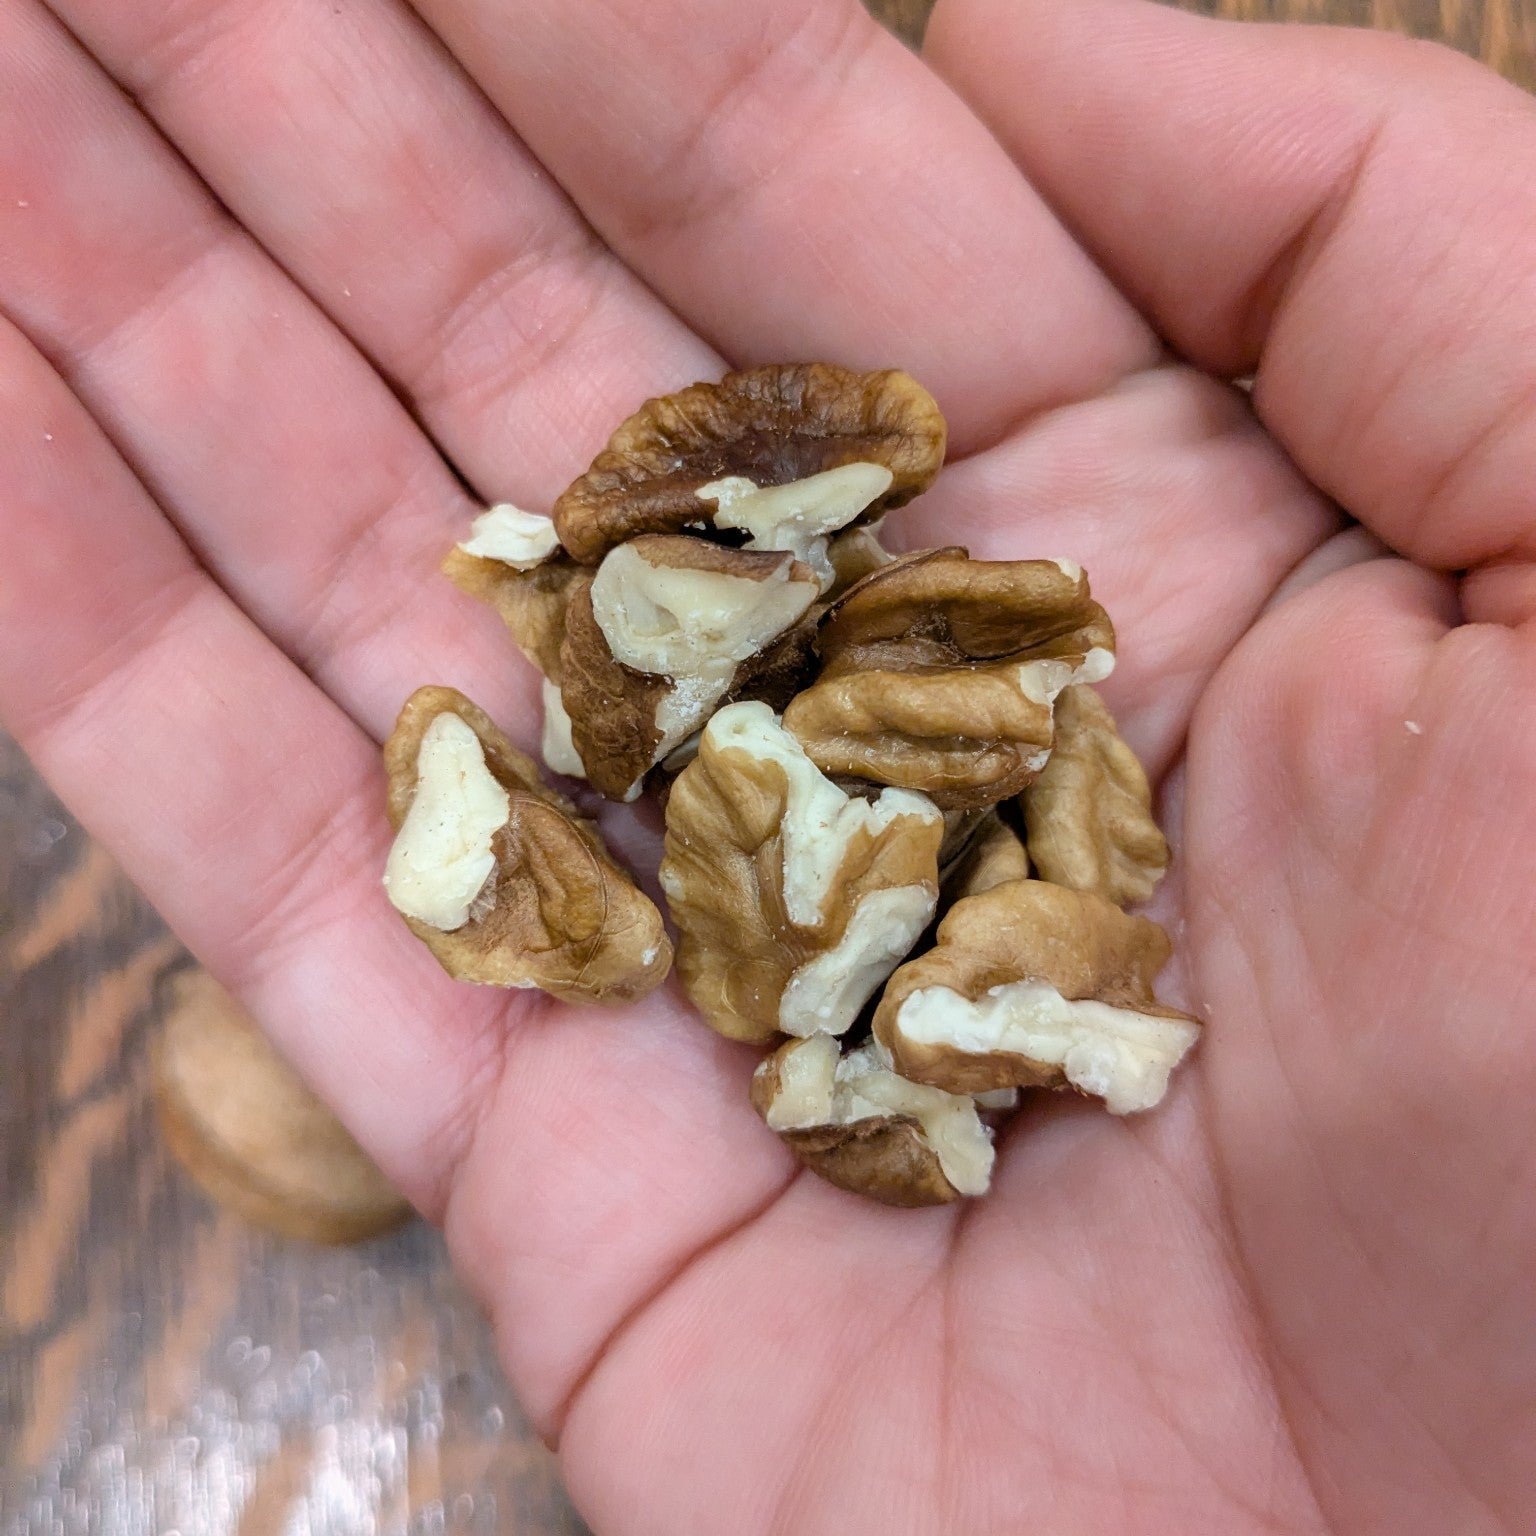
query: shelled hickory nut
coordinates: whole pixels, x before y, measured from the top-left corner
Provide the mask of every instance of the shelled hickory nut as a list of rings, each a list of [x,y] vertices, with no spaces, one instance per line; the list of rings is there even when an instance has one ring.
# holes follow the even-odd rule
[[[881,519],[929,486],[944,459],[945,425],[934,400],[906,374],[795,364],[751,369],[644,403],[542,518],[504,503],[485,512],[443,566],[458,586],[493,605],[543,678],[545,762],[612,800],[634,800],[648,785],[665,804],[661,882],[677,933],[678,980],[707,1023],[727,1037],[774,1047],[754,1077],[752,1103],[801,1160],[828,1181],[895,1205],[925,1205],[983,1194],[992,1172],[992,1123],[1026,1088],[1076,1090],[1123,1114],[1153,1106],[1199,1031],[1194,1019],[1156,1000],[1152,984],[1170,949],[1161,928],[1119,909],[1147,898],[1168,863],[1146,776],[1092,687],[1114,667],[1116,634],[1073,560],[977,561],[959,546],[892,555],[879,540]],[[453,976],[619,1002],[655,987],[672,960],[658,912],[606,855],[596,834],[467,699],[438,688],[413,697],[387,750],[396,841],[388,877],[391,898]]]
[[[817,1036],[784,1044],[757,1067],[751,1088],[752,1103],[769,1127],[778,1132],[800,1161],[834,1185],[897,1207],[936,1205],[986,1192],[994,1158],[991,1132],[979,1117],[976,1099],[907,1081],[884,1065],[871,1045],[843,1054],[835,1038]]]
[[[941,809],[981,807],[1017,794],[1043,770],[1053,741],[1053,701],[1069,683],[1099,681],[1114,667],[1114,635],[1079,566],[1057,561],[973,562],[962,549],[939,549],[900,559],[873,572],[832,604],[820,623],[815,644],[824,666],[818,680],[791,703],[784,720],[823,772],[924,791]]]
[[[811,603],[873,569],[883,557],[849,525],[868,521],[926,487],[942,462],[945,427],[933,399],[904,373],[861,374],[824,364],[759,367],[652,401],[621,425],[591,468],[558,499],[550,521],[505,505],[490,510],[444,565],[461,588],[493,604],[546,680],[544,758],[555,770],[584,777],[609,799],[633,800],[649,771],[698,730],[721,703],[750,697],[783,707],[813,672]]]
[[[390,821],[397,831],[384,876],[390,899],[449,974],[455,979],[514,988],[537,987],[569,1001],[619,1003],[642,996],[661,982],[671,965],[671,947],[657,909],[610,858],[595,829],[540,780],[536,768],[471,701],[450,688],[426,687],[410,697],[385,748]]]
[[[1069,1087],[1103,1100],[1109,1111],[1120,1115],[1150,1108],[1163,1097],[1170,1073],[1197,1038],[1199,1025],[1189,1016],[1156,1001],[1152,982],[1171,952],[1166,935],[1157,924],[1124,913],[1103,898],[1032,879],[1006,881],[957,901],[939,926],[934,947],[895,970],[873,1019],[873,1035],[883,1059],[905,1078],[961,1094],[1013,1087]]]
[[[944,829],[942,815],[922,796],[890,789],[870,801],[850,795],[824,777],[764,704],[743,702],[717,712],[704,731],[697,755],[671,786],[661,881],[679,934],[678,973],[687,995],[714,1028],[732,1038],[765,1042],[780,1034],[841,1034],[929,924],[938,896],[938,852]]]

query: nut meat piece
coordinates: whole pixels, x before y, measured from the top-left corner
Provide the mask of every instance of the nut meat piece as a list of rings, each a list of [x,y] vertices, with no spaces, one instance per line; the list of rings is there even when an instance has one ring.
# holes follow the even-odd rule
[[[728,476],[699,488],[698,499],[713,504],[712,522],[718,531],[745,533],[747,549],[788,551],[815,571],[821,590],[830,590],[839,578],[830,550],[830,539],[862,515],[889,489],[893,478],[890,470],[878,463],[851,463],[782,485],[760,486],[744,476]]]
[[[903,1076],[955,1092],[975,1093],[1013,1086],[1071,1087],[1100,1098],[1117,1115],[1151,1108],[1163,1097],[1170,1073],[1196,1040],[1200,1027],[1190,1016],[1158,1003],[1152,981],[1171,951],[1164,930],[1146,919],[1129,916],[1100,897],[1031,879],[1005,883],[958,901],[939,925],[936,947],[904,965],[891,977],[874,1018],[873,1033],[884,1055]]]
[[[559,541],[552,519],[520,509],[509,503],[500,503],[492,506],[473,520],[471,538],[456,546],[470,556],[497,561],[517,570],[527,571],[549,560],[559,550]]]
[[[442,572],[465,593],[489,604],[497,611],[521,651],[544,676],[559,683],[561,676],[560,652],[565,630],[565,614],[573,594],[591,585],[592,572],[559,555],[525,568],[472,552],[468,543],[453,548],[442,563]]]
[[[1052,706],[1068,682],[1101,680],[1113,668],[1113,630],[1102,608],[1091,599],[1081,568],[1059,561],[972,562],[962,549],[941,549],[899,559],[867,576],[831,605],[819,629],[817,646],[826,666],[819,680],[791,703],[784,720],[823,772],[924,791],[945,810],[984,807],[1019,793],[1043,768],[1053,741]]]
[[[658,911],[608,855],[595,829],[541,781],[534,763],[515,748],[483,712],[452,688],[420,688],[407,702],[385,749],[390,820],[397,832],[384,879],[391,900],[449,974],[460,980],[510,987],[537,987],[569,1001],[619,1003],[642,996],[658,985],[670,969],[671,949]]]
[[[1146,901],[1168,867],[1168,844],[1153,818],[1150,786],[1141,764],[1119,734],[1109,710],[1091,687],[1065,688],[1055,705],[1056,737],[1051,756],[1038,778],[1023,791],[1022,800],[1030,856],[1042,880],[1095,893],[1121,906]]]
[[[752,1082],[752,1104],[805,1165],[836,1186],[894,1206],[911,1207],[948,1203],[963,1196],[979,1196],[988,1188],[994,1155],[990,1130],[981,1122],[974,1099],[906,1081],[886,1068],[869,1045],[842,1056],[834,1038],[819,1036],[787,1043],[759,1065]]]
[[[703,733],[698,753],[671,787],[661,879],[679,934],[678,973],[689,996],[715,1030],[734,1038],[766,1042],[780,1032],[802,1036],[846,1031],[870,996],[921,935],[935,910],[942,817],[923,796],[888,789],[872,802],[849,796],[821,775],[763,703],[740,703],[717,712]]]
[[[563,703],[572,724],[572,740],[593,785],[612,799],[634,799],[648,770],[699,729],[760,653],[781,654],[780,638],[795,628],[820,591],[810,570],[787,554],[729,549],[686,537],[644,536],[609,551],[587,590],[576,593],[567,611],[561,666]]]
[[[581,564],[595,565],[609,549],[638,535],[716,527],[716,508],[700,497],[700,489],[722,481],[749,481],[753,490],[781,486],[852,465],[880,465],[891,474],[889,483],[852,516],[874,517],[887,508],[901,505],[928,487],[942,463],[946,435],[943,418],[929,393],[898,369],[864,375],[828,363],[765,366],[728,375],[718,383],[699,383],[670,396],[649,401],[619,427],[593,465],[556,502],[552,514],[563,546]],[[746,511],[754,524],[765,511],[762,503]],[[727,501],[743,487],[727,487]]]
[[[998,885],[1028,878],[1031,872],[1025,844],[1014,830],[992,813],[968,843],[952,868],[945,872],[943,887],[944,899],[954,901],[980,894]]]

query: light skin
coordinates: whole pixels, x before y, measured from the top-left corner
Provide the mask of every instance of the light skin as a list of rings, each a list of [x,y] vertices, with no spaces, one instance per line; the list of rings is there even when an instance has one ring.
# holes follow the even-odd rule
[[[496,1320],[506,1367],[596,1530],[625,1536],[785,1533],[1498,1533],[1536,1525],[1536,901],[1536,105],[1465,61],[1383,37],[1223,27],[1129,0],[943,0],[920,63],[844,3],[613,0],[181,0],[7,0],[0,39],[0,715],[63,797],[432,1219]],[[1177,861],[1156,907],[1180,946],[1164,990],[1209,1020],[1205,1041],[1159,1112],[1123,1123],[1068,1101],[1031,1109],[1003,1135],[992,1196],[960,1211],[873,1209],[800,1174],[746,1107],[751,1053],[716,1040],[667,988],[624,1015],[454,987],[408,934],[378,889],[387,839],[377,744],[415,685],[457,685],[531,743],[537,685],[495,623],[432,573],[482,497],[544,508],[640,399],[738,364],[806,357],[908,369],[936,391],[953,425],[953,461],[936,489],[897,520],[902,543],[963,539],[979,557],[1074,556],[1117,621],[1124,661],[1105,691],[1160,785]],[[608,827],[623,850],[655,861],[654,836],[617,812]],[[1256,373],[1252,402],[1222,381]]]

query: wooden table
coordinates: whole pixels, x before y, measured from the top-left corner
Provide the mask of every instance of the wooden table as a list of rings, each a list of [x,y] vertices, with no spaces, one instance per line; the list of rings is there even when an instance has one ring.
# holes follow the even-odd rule
[[[495,1365],[490,1332],[448,1270],[439,1238],[420,1224],[352,1249],[325,1250],[263,1236],[213,1208],[174,1169],[155,1131],[147,1093],[147,1045],[166,1015],[175,978],[191,963],[150,910],[39,784],[14,747],[0,737],[0,1536],[179,1533],[183,1536],[348,1536],[371,1531],[555,1536],[584,1529],[563,1495],[552,1460],[530,1432]],[[1377,24],[1446,39],[1536,87],[1536,0],[1197,0],[1196,8],[1222,14]],[[919,35],[932,0],[869,0],[909,40]]]

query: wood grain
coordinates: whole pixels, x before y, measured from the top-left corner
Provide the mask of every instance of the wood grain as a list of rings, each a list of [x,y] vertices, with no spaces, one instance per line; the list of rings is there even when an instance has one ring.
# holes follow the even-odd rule
[[[531,1433],[495,1364],[493,1342],[478,1309],[452,1277],[439,1236],[421,1224],[351,1249],[326,1249],[266,1236],[213,1207],[173,1165],[157,1133],[149,1091],[149,1046],[180,1000],[200,994],[176,984],[192,964],[151,911],[41,786],[14,746],[0,736],[0,1532],[203,1536],[358,1536],[376,1530],[470,1536],[576,1536],[585,1529],[565,1499],[552,1458]]]
[[[584,1529],[563,1495],[552,1460],[532,1435],[495,1366],[489,1329],[449,1271],[440,1239],[420,1224],[356,1248],[327,1251],[258,1234],[213,1208],[176,1170],[156,1134],[148,1091],[148,1050],[191,963],[146,905],[39,784],[16,749],[0,736],[0,1536],[110,1532],[117,1536],[359,1535],[374,1531],[570,1536]],[[1231,16],[1369,24],[1445,39],[1527,85],[1536,85],[1536,0],[1194,0],[1194,8]],[[870,0],[871,7],[912,43],[921,36],[929,0]]]
[[[1384,29],[1443,42],[1479,59],[1528,89],[1536,89],[1536,0],[1176,0],[1186,9],[1231,19],[1330,24]],[[935,0],[866,0],[870,10],[913,46],[918,46]]]
[[[1384,29],[1443,42],[1483,61],[1527,89],[1536,89],[1536,6],[1529,0],[1189,0],[1186,8],[1233,19],[1325,23]]]

